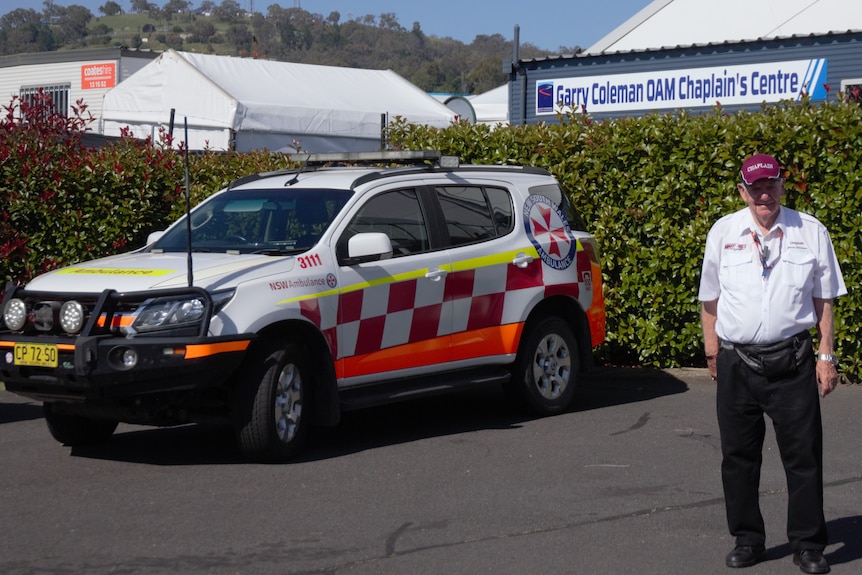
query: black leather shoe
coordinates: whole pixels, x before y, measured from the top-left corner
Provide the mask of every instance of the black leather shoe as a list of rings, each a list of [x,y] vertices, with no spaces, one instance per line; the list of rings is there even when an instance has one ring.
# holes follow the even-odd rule
[[[793,560],[794,564],[799,566],[802,572],[810,574],[823,574],[831,572],[827,561],[819,550],[805,549],[803,550],[794,552]]]
[[[752,566],[758,563],[763,557],[765,550],[765,546],[754,546],[738,545],[726,556],[726,566],[733,568],[740,568]]]

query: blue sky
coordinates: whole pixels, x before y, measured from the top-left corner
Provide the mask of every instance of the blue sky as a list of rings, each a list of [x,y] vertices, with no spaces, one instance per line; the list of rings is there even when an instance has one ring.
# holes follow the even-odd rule
[[[513,39],[515,25],[519,25],[521,43],[529,43],[548,50],[556,50],[561,46],[587,48],[649,4],[651,0],[546,0],[537,4],[522,0],[494,0],[490,2],[479,2],[475,0],[435,0],[429,1],[375,0],[235,0],[247,10],[253,1],[255,11],[264,12],[269,5],[277,3],[284,7],[299,6],[308,11],[326,16],[335,11],[340,12],[342,21],[370,14],[394,13],[401,26],[409,30],[417,20],[426,34],[453,38],[469,44],[478,35],[500,34],[507,39]],[[43,10],[43,0],[3,0],[0,15],[18,8]],[[59,6],[83,5],[99,16],[98,8],[107,0],[53,0]],[[125,10],[131,6],[130,0],[116,0]],[[168,0],[149,0],[161,7]],[[192,7],[198,5],[201,0],[191,0]]]

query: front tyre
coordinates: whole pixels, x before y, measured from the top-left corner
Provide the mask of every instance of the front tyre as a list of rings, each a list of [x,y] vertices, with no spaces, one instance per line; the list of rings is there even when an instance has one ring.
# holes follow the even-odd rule
[[[263,341],[255,352],[250,355],[236,390],[237,398],[235,405],[235,427],[238,445],[243,454],[250,459],[265,462],[285,461],[297,453],[305,440],[310,422],[311,378],[299,349],[295,346],[275,341]]]
[[[59,442],[65,445],[72,446],[92,445],[107,442],[118,426],[118,421],[88,417],[67,411],[51,402],[46,402],[42,406],[49,432]]]
[[[512,379],[507,386],[508,393],[535,413],[539,415],[552,415],[560,413],[567,409],[573,401],[580,365],[575,338],[571,329],[565,321],[556,317],[543,317],[528,326],[528,332],[524,335],[513,370]]]

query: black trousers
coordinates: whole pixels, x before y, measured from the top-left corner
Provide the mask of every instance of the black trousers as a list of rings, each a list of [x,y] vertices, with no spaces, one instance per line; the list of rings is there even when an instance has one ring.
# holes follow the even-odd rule
[[[823,512],[822,433],[819,393],[816,382],[814,353],[806,354],[798,372],[782,379],[772,380],[754,372],[741,360],[733,349],[721,348],[717,361],[717,411],[723,457],[721,470],[728,526],[738,545],[763,545],[765,541],[765,527],[759,504],[760,476],[765,429],[764,413],[772,420],[778,447],[786,476],[788,492],[787,536],[793,550],[814,549],[822,552],[829,541]]]

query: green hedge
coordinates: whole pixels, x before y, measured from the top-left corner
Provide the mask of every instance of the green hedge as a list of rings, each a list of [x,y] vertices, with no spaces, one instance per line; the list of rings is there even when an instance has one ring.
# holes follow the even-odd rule
[[[392,134],[393,143],[408,149],[430,148],[461,156],[464,161],[532,164],[548,168],[561,180],[601,243],[608,322],[607,343],[602,352],[605,362],[666,367],[704,365],[697,294],[704,244],[708,228],[720,217],[745,206],[736,189],[739,165],[746,155],[760,151],[775,154],[788,170],[786,205],[817,216],[830,230],[849,293],[836,302],[837,352],[842,360],[841,370],[853,380],[862,374],[862,296],[857,289],[862,268],[862,165],[862,108],[854,102],[814,105],[805,102],[764,107],[761,111],[729,114],[718,108],[708,115],[660,114],[598,122],[579,115],[560,117],[560,123],[494,129],[465,123],[442,131],[400,123]]]
[[[704,240],[710,225],[723,215],[744,207],[736,189],[740,161],[757,150],[775,154],[788,170],[787,205],[815,215],[830,229],[850,294],[837,300],[837,351],[842,359],[842,371],[855,380],[862,371],[859,280],[862,207],[862,108],[843,102],[820,105],[806,103],[771,106],[757,112],[728,114],[718,108],[708,115],[660,114],[598,122],[577,114],[559,118],[561,123],[499,128],[463,123],[441,130],[396,121],[389,134],[393,148],[434,149],[462,157],[462,162],[526,164],[546,167],[560,179],[601,243],[609,333],[599,359],[609,363],[666,367],[704,365],[697,295]],[[73,121],[23,124],[13,120],[14,100],[0,126],[0,198],[0,253],[2,278],[22,281],[46,269],[139,246],[151,230],[163,228],[183,211],[183,157],[161,141],[140,143],[128,138],[101,150],[88,150],[76,144],[74,134],[83,127]],[[247,154],[199,154],[189,159],[189,176],[194,204],[239,175],[287,167],[284,156],[260,152]]]

